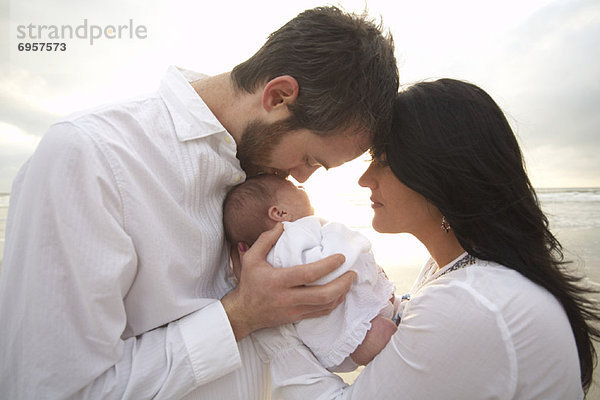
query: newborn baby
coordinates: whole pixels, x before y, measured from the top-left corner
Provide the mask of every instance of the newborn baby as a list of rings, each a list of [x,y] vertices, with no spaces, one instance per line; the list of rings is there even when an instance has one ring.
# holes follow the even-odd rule
[[[272,266],[284,268],[309,263],[337,253],[344,254],[346,261],[341,267],[313,284],[320,285],[331,281],[349,270],[355,271],[358,276],[342,304],[327,316],[302,320],[295,324],[299,337],[311,350],[323,366],[333,371],[347,371],[368,363],[383,349],[396,330],[396,326],[392,320],[393,308],[391,301],[395,288],[375,262],[371,250],[371,244],[365,237],[339,223],[327,222],[313,215],[314,211],[306,192],[289,181],[275,175],[259,175],[233,188],[224,201],[224,222],[226,237],[231,244],[243,242],[251,246],[261,233],[272,228],[279,222],[283,222],[284,232],[268,255],[267,260]],[[243,271],[239,271],[239,265],[234,264],[234,272],[238,280]]]

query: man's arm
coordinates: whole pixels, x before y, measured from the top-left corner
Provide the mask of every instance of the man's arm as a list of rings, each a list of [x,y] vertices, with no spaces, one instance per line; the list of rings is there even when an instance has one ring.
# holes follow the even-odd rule
[[[179,320],[135,337],[123,338],[127,317],[124,301],[138,271],[138,261],[133,240],[125,231],[120,186],[109,161],[93,140],[69,123],[61,123],[52,127],[20,176],[12,194],[0,288],[0,318],[3,328],[0,337],[0,391],[6,398],[22,399],[37,398],[179,398],[198,386],[214,380],[241,366],[240,355],[225,313],[218,300],[207,299],[203,308]]]
[[[279,223],[272,229],[263,233],[250,249],[240,246],[242,271],[239,285],[221,300],[230,322],[237,340],[261,328],[270,327],[328,314],[342,302],[356,276],[354,272],[349,272],[325,285],[319,286],[304,286],[319,279],[333,271],[344,263],[344,256],[340,254],[333,255],[316,262],[289,268],[274,268],[266,262],[266,256],[283,231],[283,226]]]

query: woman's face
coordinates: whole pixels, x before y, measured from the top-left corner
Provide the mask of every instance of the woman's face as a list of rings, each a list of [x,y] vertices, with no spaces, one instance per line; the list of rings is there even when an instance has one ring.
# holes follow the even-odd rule
[[[373,160],[366,171],[359,179],[359,185],[371,189],[372,208],[374,209],[373,228],[377,231],[383,233],[410,233],[418,237],[433,226],[437,226],[441,221],[441,213],[421,195],[399,181],[385,161]]]

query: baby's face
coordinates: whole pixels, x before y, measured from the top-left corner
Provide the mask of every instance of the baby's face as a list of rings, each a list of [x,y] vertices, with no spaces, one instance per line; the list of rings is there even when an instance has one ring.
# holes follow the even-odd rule
[[[279,206],[285,209],[288,214],[288,221],[293,221],[308,216],[314,215],[314,210],[310,202],[308,195],[302,187],[296,187],[293,183],[288,181],[288,183],[277,192],[277,199]]]

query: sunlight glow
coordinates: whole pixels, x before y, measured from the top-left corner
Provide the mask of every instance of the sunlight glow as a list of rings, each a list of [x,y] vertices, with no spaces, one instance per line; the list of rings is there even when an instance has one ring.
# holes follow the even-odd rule
[[[396,284],[398,291],[407,291],[410,287],[420,268],[429,257],[427,250],[416,238],[408,234],[384,234],[374,231],[371,225],[373,215],[370,199],[370,190],[359,186],[357,181],[367,168],[370,157],[366,152],[360,157],[339,167],[326,171],[322,169],[317,170],[311,178],[302,185],[308,193],[315,210],[315,214],[327,220],[340,222],[361,233],[371,241],[373,253],[378,264],[385,270],[387,275]]]

